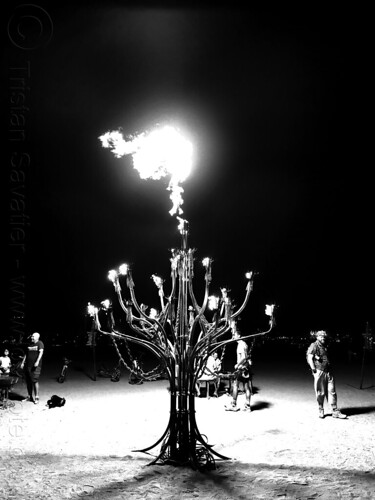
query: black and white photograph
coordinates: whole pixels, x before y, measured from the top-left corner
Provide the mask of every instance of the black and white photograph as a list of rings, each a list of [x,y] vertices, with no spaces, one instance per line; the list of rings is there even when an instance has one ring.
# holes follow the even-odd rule
[[[366,7],[319,4],[269,4],[156,2],[26,3],[4,2],[2,19],[3,198],[6,271],[3,290],[7,309],[0,339],[0,498],[142,500],[333,499],[374,498],[375,460],[375,345],[372,154],[369,150],[370,14]]]

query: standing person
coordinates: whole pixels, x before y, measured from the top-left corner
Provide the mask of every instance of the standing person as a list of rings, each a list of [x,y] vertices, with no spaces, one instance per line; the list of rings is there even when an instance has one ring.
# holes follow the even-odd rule
[[[343,419],[348,418],[337,407],[337,397],[335,385],[335,379],[332,373],[332,369],[329,361],[327,349],[327,333],[323,329],[315,332],[310,332],[315,341],[311,343],[307,350],[307,361],[312,371],[314,379],[314,388],[318,405],[318,414],[319,418],[324,418],[324,401],[326,397],[330,405],[331,405],[333,417]]]
[[[218,397],[218,390],[220,386],[220,381],[221,381],[220,377],[220,373],[222,368],[222,363],[221,359],[220,359],[217,351],[216,351],[212,353],[213,359],[213,371],[217,378],[216,379],[215,391],[214,396]]]
[[[34,332],[31,336],[31,343],[27,347],[26,353],[21,363],[21,369],[24,369],[25,378],[27,387],[28,395],[26,400],[38,405],[39,401],[39,378],[41,373],[42,363],[42,358],[44,350],[44,345],[40,338],[40,333]]]
[[[11,360],[9,356],[9,350],[7,349],[4,350],[4,355],[0,357],[0,375],[9,375],[11,366]]]
[[[245,411],[251,412],[251,397],[252,393],[250,385],[252,377],[250,353],[247,343],[241,339],[241,335],[235,326],[233,332],[233,339],[237,339],[237,348],[236,352],[237,356],[237,362],[235,365],[234,379],[232,385],[232,403],[224,408],[228,411],[238,411],[237,402],[239,383],[242,382],[244,386],[246,401],[245,405],[243,409]]]

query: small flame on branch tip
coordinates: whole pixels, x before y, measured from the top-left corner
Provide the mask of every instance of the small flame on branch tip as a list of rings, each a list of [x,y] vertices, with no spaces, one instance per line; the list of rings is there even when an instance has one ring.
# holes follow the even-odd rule
[[[93,317],[94,317],[97,312],[98,312],[98,310],[95,306],[90,303],[89,303],[87,307],[87,311],[90,316]]]
[[[115,282],[117,278],[117,276],[118,276],[116,271],[114,270],[110,270],[108,273],[108,278],[113,282]]]
[[[208,307],[212,310],[218,309],[219,302],[219,298],[216,296],[209,296],[208,299]]]
[[[182,193],[183,189],[180,185],[189,175],[191,170],[193,149],[191,143],[182,137],[178,130],[172,126],[156,127],[155,129],[148,132],[144,132],[134,136],[130,136],[125,140],[123,134],[118,131],[113,131],[107,132],[99,137],[103,147],[111,149],[114,155],[118,158],[131,154],[134,168],[139,172],[141,179],[151,179],[158,180],[167,176],[171,177],[167,189],[171,192],[170,196],[173,206],[169,213],[172,215],[184,213],[181,207],[183,203]]]
[[[119,273],[122,275],[127,275],[129,270],[129,265],[127,264],[123,264],[121,265],[120,265],[119,269]]]
[[[156,319],[158,315],[158,311],[154,308],[151,308],[149,313],[149,317],[153,319]]]
[[[180,255],[178,254],[173,254],[172,258],[170,259],[171,265],[172,270],[176,270],[177,268],[178,261],[180,260]]]
[[[155,284],[158,288],[162,287],[163,283],[162,277],[161,279],[159,276],[153,274],[151,277],[153,280]]]
[[[206,269],[209,266],[210,262],[210,258],[208,257],[207,257],[203,259],[202,262],[203,265]]]
[[[109,309],[111,306],[111,301],[108,299],[106,299],[101,302],[101,305],[104,310],[105,309]]]
[[[269,316],[273,316],[274,309],[275,305],[273,304],[271,305],[266,305],[265,312],[265,314]]]

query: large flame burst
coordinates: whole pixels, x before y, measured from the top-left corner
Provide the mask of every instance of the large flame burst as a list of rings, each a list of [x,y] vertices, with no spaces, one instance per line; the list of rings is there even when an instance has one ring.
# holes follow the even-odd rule
[[[133,164],[142,179],[151,179],[158,180],[170,175],[170,178],[167,190],[171,191],[170,198],[173,204],[172,209],[168,212],[172,215],[184,213],[181,207],[183,203],[182,193],[183,189],[180,184],[186,180],[190,173],[192,164],[192,144],[183,137],[177,129],[171,126],[165,126],[156,128],[149,132],[143,132],[137,135],[124,137],[120,131],[115,131],[107,132],[99,137],[104,148],[110,148],[115,156],[119,158],[128,155],[132,156]]]

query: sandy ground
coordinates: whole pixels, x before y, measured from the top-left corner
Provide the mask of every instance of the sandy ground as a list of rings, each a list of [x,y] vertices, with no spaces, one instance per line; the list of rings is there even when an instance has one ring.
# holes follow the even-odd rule
[[[105,377],[94,381],[83,371],[78,371],[71,367],[63,384],[56,383],[56,369],[45,367],[41,380],[41,403],[36,405],[18,400],[27,393],[22,379],[14,386],[11,396],[14,407],[0,410],[0,478],[0,499],[73,499],[87,497],[103,500],[177,499],[181,500],[204,499],[212,500],[247,499],[375,499],[375,384],[373,367],[367,367],[363,386],[360,390],[360,366],[339,366],[336,373],[339,406],[350,417],[346,420],[334,419],[328,414],[324,420],[318,419],[312,385],[312,378],[304,364],[288,366],[272,363],[259,363],[255,368],[254,384],[256,392],[252,399],[253,412],[225,412],[224,405],[229,401],[226,395],[208,399],[196,398],[197,421],[200,430],[219,453],[232,457],[229,461],[216,460],[216,470],[201,473],[190,468],[167,465],[148,465],[153,457],[132,451],[155,443],[167,426],[169,411],[169,395],[166,381],[160,380],[131,386],[125,373],[117,384]],[[54,393],[66,399],[65,407],[49,409],[45,403]],[[243,405],[244,397],[241,393],[238,404]]]

